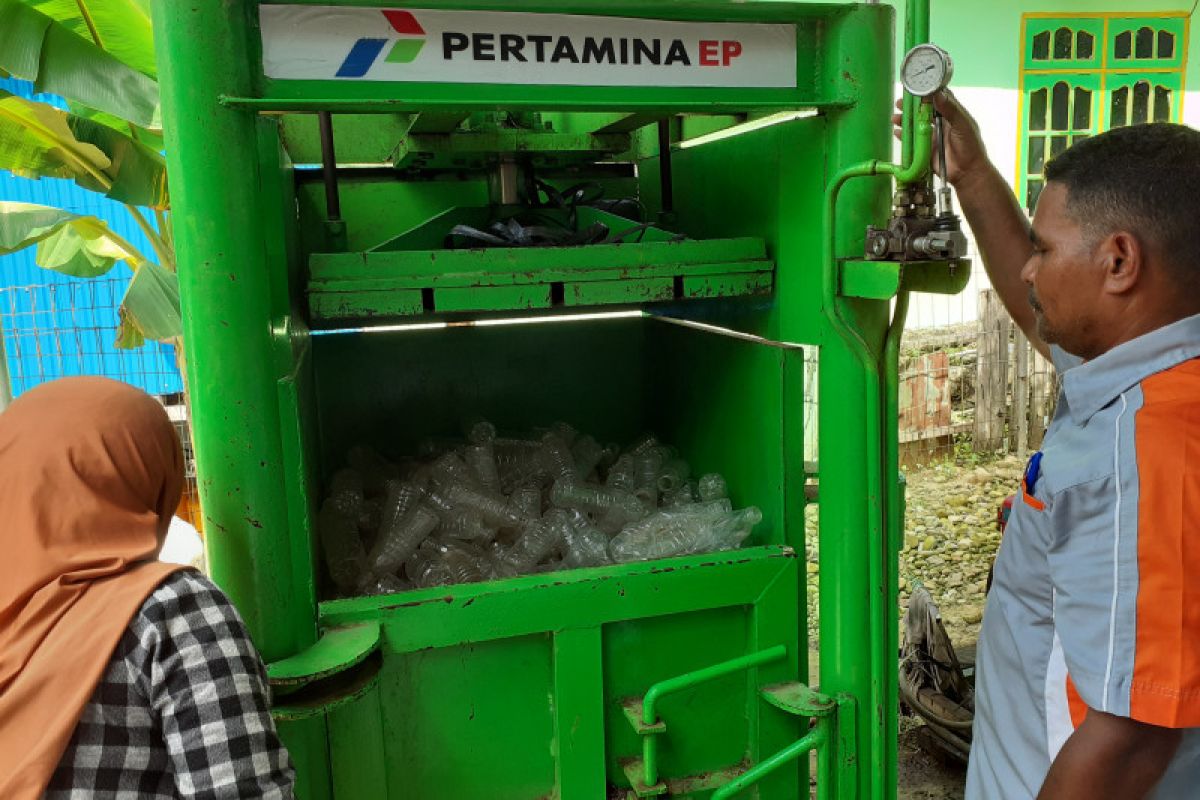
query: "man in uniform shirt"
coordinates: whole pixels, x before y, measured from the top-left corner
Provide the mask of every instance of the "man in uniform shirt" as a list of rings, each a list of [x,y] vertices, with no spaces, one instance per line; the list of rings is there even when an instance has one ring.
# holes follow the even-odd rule
[[[1031,458],[997,560],[979,642],[977,704],[967,788],[968,800],[1102,798],[1200,798],[1200,132],[1179,125],[1157,124],[1119,128],[1082,141],[1048,163],[1032,226],[999,172],[987,159],[975,122],[948,92],[934,99],[947,124],[947,168],[993,285],[1024,334],[1058,367],[1064,389],[1041,452]]]

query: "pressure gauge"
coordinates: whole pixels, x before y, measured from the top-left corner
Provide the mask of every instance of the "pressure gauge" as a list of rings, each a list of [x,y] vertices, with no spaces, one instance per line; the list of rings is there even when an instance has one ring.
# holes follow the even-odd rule
[[[933,44],[920,44],[911,49],[906,55],[901,66],[901,77],[904,88],[914,96],[927,97],[946,87],[950,82],[953,72],[952,60],[948,53]]]

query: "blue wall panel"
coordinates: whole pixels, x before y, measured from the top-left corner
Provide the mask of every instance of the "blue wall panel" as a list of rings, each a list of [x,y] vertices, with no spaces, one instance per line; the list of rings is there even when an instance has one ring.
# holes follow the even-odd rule
[[[182,391],[182,383],[171,348],[154,342],[134,351],[121,351],[114,346],[120,301],[130,274],[122,263],[101,279],[80,280],[42,269],[35,264],[33,247],[17,253],[0,257],[0,317],[14,396],[46,380],[72,375],[101,375],[129,382],[155,395]],[[143,253],[151,253],[151,246],[124,206],[62,179],[29,180],[0,171],[0,199],[60,207],[75,213],[97,216]],[[65,107],[58,97],[33,93],[29,82],[0,78],[0,90]]]

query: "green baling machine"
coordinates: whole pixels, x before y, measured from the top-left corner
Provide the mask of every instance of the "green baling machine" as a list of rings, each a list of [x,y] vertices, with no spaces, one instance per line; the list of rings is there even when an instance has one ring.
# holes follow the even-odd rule
[[[969,277],[954,216],[935,199],[929,172],[932,108],[907,95],[901,164],[890,159],[894,10],[884,5],[636,0],[423,0],[405,8],[234,0],[156,0],[154,18],[164,104],[195,445],[212,574],[238,604],[269,666],[278,723],[296,764],[301,798],[449,800],[792,797],[807,795],[812,750],[820,798],[891,798],[895,783],[898,496],[896,409],[898,343],[910,291],[958,292]],[[602,442],[630,443],[649,431],[680,449],[697,473],[723,473],[733,508],[757,507],[762,519],[738,549],[473,577],[471,582],[355,593],[338,584],[323,526],[324,503],[351,448],[365,443],[393,463],[456,435],[471,415],[484,415],[503,436],[564,420]],[[804,397],[819,399],[820,637],[810,644],[806,630]],[[928,5],[917,0],[907,12],[906,44],[928,39]],[[818,385],[805,385],[804,344],[819,351]],[[914,76],[950,66],[926,48]],[[809,645],[819,650],[819,686],[809,686]]]

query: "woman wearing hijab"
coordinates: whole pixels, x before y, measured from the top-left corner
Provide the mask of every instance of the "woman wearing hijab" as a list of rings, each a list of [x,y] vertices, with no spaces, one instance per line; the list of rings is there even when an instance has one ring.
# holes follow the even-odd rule
[[[292,798],[293,770],[270,717],[264,669],[243,623],[226,597],[208,580],[188,567],[156,561],[184,483],[181,446],[166,413],[156,401],[134,388],[105,379],[73,378],[45,384],[21,396],[0,415],[0,798],[7,800],[77,797],[119,800],[154,798]]]

